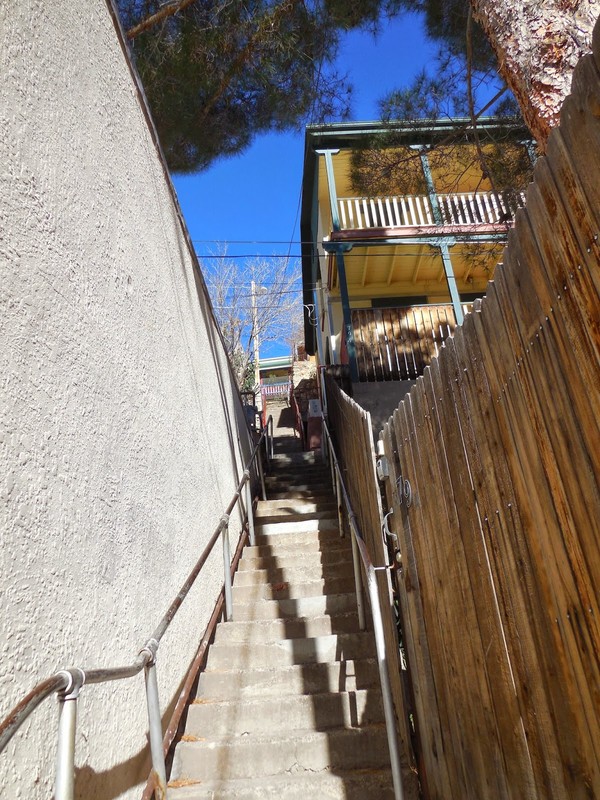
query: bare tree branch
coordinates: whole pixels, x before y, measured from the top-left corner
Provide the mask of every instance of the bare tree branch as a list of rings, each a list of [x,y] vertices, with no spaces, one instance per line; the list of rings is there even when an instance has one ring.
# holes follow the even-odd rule
[[[225,341],[226,349],[240,388],[244,388],[252,371],[254,342],[257,338],[260,345],[270,342],[288,343],[290,330],[294,327],[295,319],[301,316],[299,269],[295,263],[291,265],[287,258],[275,257],[238,262],[233,259],[221,258],[217,266],[203,266],[215,313]],[[255,285],[255,296],[256,310],[253,314],[252,281]]]

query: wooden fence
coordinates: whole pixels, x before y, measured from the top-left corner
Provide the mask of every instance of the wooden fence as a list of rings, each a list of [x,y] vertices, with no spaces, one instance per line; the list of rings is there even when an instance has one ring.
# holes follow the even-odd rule
[[[341,390],[334,378],[326,374],[325,380],[329,423],[346,484],[359,525],[373,563],[377,567],[387,564],[387,554],[383,541],[381,527],[382,514],[381,499],[375,468],[374,450],[370,415]],[[413,770],[414,760],[404,687],[399,652],[396,617],[393,607],[390,574],[385,570],[379,570],[378,575],[379,594],[384,618],[384,629],[392,689],[399,728],[401,754],[407,798],[416,797],[415,777]]]
[[[392,527],[400,541],[403,568],[397,577],[404,645],[410,670],[419,770],[424,797],[433,800],[531,800],[600,798],[600,300],[600,47],[576,68],[572,95],[564,105],[560,127],[550,137],[547,156],[538,163],[525,210],[519,211],[503,260],[487,292],[385,425],[382,437],[388,466],[387,503],[393,508]],[[371,474],[360,452],[366,433],[349,428],[340,435],[343,419],[336,422],[354,502],[369,490],[359,476]]]

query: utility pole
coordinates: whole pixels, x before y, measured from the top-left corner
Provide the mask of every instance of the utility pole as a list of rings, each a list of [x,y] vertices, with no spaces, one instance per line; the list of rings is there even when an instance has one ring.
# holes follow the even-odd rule
[[[259,346],[258,323],[258,312],[256,298],[256,286],[254,281],[251,281],[251,288],[252,320],[252,331],[255,367],[255,385],[260,386],[259,356]]]

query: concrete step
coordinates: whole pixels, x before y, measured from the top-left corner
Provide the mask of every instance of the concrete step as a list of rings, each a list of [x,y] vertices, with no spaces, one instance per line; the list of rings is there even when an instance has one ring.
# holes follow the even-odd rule
[[[350,545],[350,537],[341,537],[336,527],[331,527],[324,530],[312,531],[295,531],[284,533],[280,531],[273,534],[257,534],[255,547],[261,547],[260,555],[276,555],[294,547],[296,553],[304,549],[313,549],[322,550],[327,549],[333,545]],[[244,549],[244,554],[256,555],[252,547],[248,546]],[[267,551],[262,548],[269,548]]]
[[[283,522],[297,522],[311,520],[328,519],[337,516],[337,506],[331,503],[329,506],[318,511],[299,512],[295,513],[287,511],[281,512],[276,512],[271,514],[263,512],[255,516],[255,524],[260,525]]]
[[[277,585],[284,583],[294,584],[312,582],[322,579],[338,579],[353,575],[353,565],[351,559],[325,564],[321,563],[318,559],[304,559],[297,564],[284,568],[276,565],[270,568],[238,571],[234,577],[234,586]]]
[[[256,536],[277,535],[292,533],[304,533],[316,531],[338,530],[338,521],[337,514],[331,514],[330,517],[322,519],[311,519],[294,522],[277,522],[262,524],[257,521],[255,528]]]
[[[311,638],[283,639],[271,642],[254,642],[250,644],[242,644],[216,641],[210,646],[206,670],[212,670],[255,668],[277,668],[301,664],[353,660],[375,657],[375,644],[371,632],[359,632],[324,635]]]
[[[328,614],[318,616],[302,617],[287,619],[259,620],[254,621],[236,620],[235,615],[232,621],[217,625],[216,641],[220,643],[229,642],[249,643],[260,642],[271,642],[283,639],[312,638],[331,634],[359,632],[358,619],[356,611],[332,616]]]
[[[255,514],[256,521],[262,524],[272,521],[288,521],[313,518],[317,519],[337,515],[337,503],[331,498],[323,499],[316,501],[286,498],[275,500],[259,501]]]
[[[271,600],[294,599],[325,594],[345,594],[354,590],[354,579],[350,575],[338,578],[329,578],[295,584],[287,581],[275,584],[267,584],[259,586],[250,586],[234,585],[232,591],[233,600],[234,604],[253,602],[261,600]]]
[[[316,512],[327,509],[336,507],[336,503],[334,497],[329,497],[319,501],[315,501],[300,499],[288,499],[288,498],[273,500],[259,500],[257,504],[256,515],[261,517],[263,514],[272,515],[278,513],[303,513]]]
[[[278,467],[269,472],[265,475],[265,479],[277,481],[285,481],[291,484],[298,481],[314,482],[318,481],[332,489],[331,478],[331,473],[328,467],[316,466],[307,466],[305,467],[296,467],[282,468]]]
[[[355,611],[357,606],[355,592],[343,594],[306,596],[301,598],[273,600],[261,599],[251,603],[233,603],[233,619],[240,622],[246,621],[304,618],[311,615],[316,616],[342,614]]]
[[[190,705],[186,725],[186,737],[219,739],[252,734],[273,734],[283,730],[287,732],[313,730],[322,731],[334,728],[356,728],[384,721],[381,693],[375,689],[352,692],[340,692],[324,694],[271,696],[247,700],[242,704],[235,700],[223,701],[213,701],[209,698],[198,698]]]
[[[332,496],[331,490],[324,486],[306,486],[302,489],[294,488],[285,490],[285,487],[280,490],[276,487],[270,487],[267,493],[268,499],[273,500],[298,499],[313,500],[330,500]]]
[[[272,463],[277,467],[283,467],[289,465],[324,465],[320,455],[314,452],[294,452],[292,453],[286,453],[276,454],[272,460]]]
[[[267,499],[276,499],[273,495],[279,495],[278,499],[284,498],[288,496],[293,496],[294,492],[312,493],[333,497],[330,485],[323,480],[311,481],[305,477],[301,477],[296,481],[288,481],[269,477],[265,479]]]
[[[337,770],[336,772],[324,771],[317,773],[298,772],[262,778],[232,780],[224,782],[222,780],[197,782],[179,786],[174,781],[169,784],[169,797],[175,800],[304,800],[311,797],[317,800],[393,800],[394,796],[390,770],[348,771]]]
[[[282,548],[271,548],[269,555],[254,557],[243,555],[238,566],[238,571],[247,571],[257,569],[287,569],[302,565],[316,564],[327,565],[334,564],[346,561],[351,561],[352,557],[351,549],[345,541],[339,546],[330,546],[325,552],[317,549],[301,550],[297,547],[285,549],[282,553]]]
[[[352,769],[380,769],[389,766],[389,756],[385,726],[380,723],[360,728],[334,729],[326,732],[316,731],[289,733],[275,730],[274,735],[255,735],[241,736],[231,740],[181,741],[175,751],[172,774],[176,779],[223,780],[246,778],[262,778],[266,776],[306,771],[315,772],[323,770]]]
[[[198,678],[197,697],[211,697],[215,699],[232,699],[241,702],[257,697],[302,694],[317,694],[340,691],[350,692],[379,686],[379,676],[377,663],[374,658],[355,660],[295,665],[278,669],[250,667],[249,668],[213,671],[204,671]]]

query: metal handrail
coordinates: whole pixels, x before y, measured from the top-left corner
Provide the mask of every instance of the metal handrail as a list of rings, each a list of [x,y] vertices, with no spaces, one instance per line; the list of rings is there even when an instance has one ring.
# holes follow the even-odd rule
[[[352,544],[359,623],[362,630],[366,628],[360,571],[359,555],[365,572],[370,602],[379,673],[381,686],[395,800],[403,800],[404,796],[393,701],[389,674],[387,668],[386,649],[382,614],[375,568],[371,560],[365,543],[344,482],[341,470],[326,421],[323,416],[323,429],[333,475],[333,484],[335,489],[340,520],[340,533],[342,533],[342,501],[345,506],[352,537]]]
[[[255,543],[250,478],[252,465],[257,459],[263,498],[265,494],[264,476],[259,451],[264,441],[268,460],[273,455],[273,420],[269,417],[246,465],[233,497],[220,519],[217,527],[187,578],[152,634],[141,649],[133,663],[127,666],[89,670],[78,668],[64,669],[36,685],[10,712],[0,723],[0,754],[4,750],[20,727],[36,708],[51,694],[58,693],[60,708],[54,800],[72,800],[74,793],[74,763],[77,702],[80,691],[84,684],[105,683],[132,677],[145,670],[149,733],[156,800],[165,800],[167,796],[166,775],[162,737],[162,727],[156,675],[156,654],[161,640],[189,592],[221,535],[223,539],[225,614],[226,620],[232,620],[232,596],[228,530],[230,515],[242,496],[242,492],[246,487],[246,511],[251,545]]]

